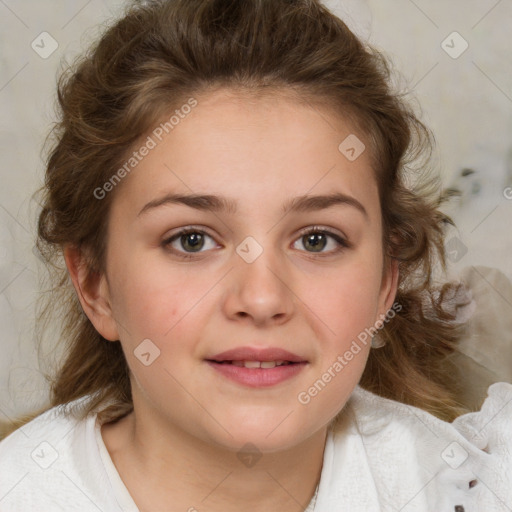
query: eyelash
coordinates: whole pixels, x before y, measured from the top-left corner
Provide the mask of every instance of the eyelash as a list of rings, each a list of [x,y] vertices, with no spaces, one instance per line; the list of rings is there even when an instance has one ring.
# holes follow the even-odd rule
[[[343,251],[352,247],[348,240],[326,228],[319,226],[314,226],[301,230],[299,235],[295,242],[307,235],[314,234],[324,234],[333,239],[338,244],[337,248],[326,253],[324,252],[317,253],[309,251],[303,251],[309,254],[318,257],[328,257]],[[200,251],[193,253],[182,252],[169,247],[174,240],[179,240],[181,236],[194,233],[205,235],[213,239],[213,237],[204,230],[193,226],[190,226],[182,229],[178,232],[165,240],[161,244],[163,248],[176,254],[181,258],[188,260],[196,258],[200,253],[206,251]]]

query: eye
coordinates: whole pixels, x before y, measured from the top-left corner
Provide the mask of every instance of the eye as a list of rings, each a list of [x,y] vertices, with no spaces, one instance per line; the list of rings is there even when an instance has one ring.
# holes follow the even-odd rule
[[[190,259],[194,257],[194,254],[218,247],[213,238],[204,230],[194,227],[187,227],[163,241],[162,245],[165,249],[170,251],[185,259]],[[350,243],[342,236],[328,229],[317,226],[301,230],[301,236],[294,242],[294,249],[299,243],[310,253],[316,253],[323,256],[334,254],[351,247]]]
[[[205,252],[201,249],[211,249],[217,247],[217,244],[214,242],[212,237],[203,230],[192,227],[188,227],[181,230],[161,243],[164,248],[170,248],[171,251],[176,253],[185,258],[189,258],[193,257],[193,253]],[[210,240],[209,245],[206,241]]]
[[[314,227],[303,230],[299,239],[295,242],[294,246],[299,243],[305,248],[307,252],[314,253],[319,253],[323,255],[337,253],[345,249],[350,247],[349,242],[342,236],[327,229],[316,226]],[[329,248],[330,246],[330,250],[324,251],[324,249]]]

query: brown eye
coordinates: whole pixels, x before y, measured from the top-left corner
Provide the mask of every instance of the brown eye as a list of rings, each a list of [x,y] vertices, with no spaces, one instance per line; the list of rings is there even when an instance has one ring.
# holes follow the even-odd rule
[[[314,252],[320,252],[326,247],[327,243],[326,235],[323,233],[311,233],[302,237],[303,243],[304,248],[310,248]]]
[[[182,257],[187,258],[191,257],[195,253],[206,252],[202,249],[212,249],[218,246],[210,235],[199,229],[185,228],[162,242],[162,246],[166,249]]]
[[[333,254],[350,247],[350,245],[346,239],[337,234],[325,229],[315,228],[310,228],[304,231],[301,236],[294,245],[299,243],[308,253],[316,253],[323,256]]]
[[[195,252],[199,251],[203,247],[204,243],[204,238],[203,234],[196,232],[191,232],[193,233],[184,234],[180,236],[180,241],[181,245],[186,251]]]

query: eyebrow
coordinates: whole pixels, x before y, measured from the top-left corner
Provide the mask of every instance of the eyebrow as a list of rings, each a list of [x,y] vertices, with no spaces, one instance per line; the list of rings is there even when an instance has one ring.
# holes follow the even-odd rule
[[[237,202],[222,196],[212,195],[188,194],[189,195],[169,193],[160,198],[150,201],[141,209],[137,216],[164,205],[179,204],[203,211],[218,212],[223,212],[231,214],[237,213],[238,209]],[[332,194],[322,195],[309,195],[299,196],[288,200],[282,207],[282,214],[285,215],[291,212],[301,212],[316,211],[329,208],[338,205],[346,205],[354,207],[359,211],[368,219],[368,213],[362,204],[353,197],[342,193],[337,192]]]

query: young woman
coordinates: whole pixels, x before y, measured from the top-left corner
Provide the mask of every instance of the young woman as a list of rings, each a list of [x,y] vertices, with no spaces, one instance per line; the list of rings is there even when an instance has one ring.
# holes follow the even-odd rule
[[[457,285],[434,286],[433,268],[444,261],[443,227],[449,220],[438,209],[441,199],[434,188],[406,186],[411,176],[419,182],[431,140],[429,132],[391,88],[385,59],[363,44],[317,0],[161,0],[132,6],[58,84],[61,118],[47,168],[44,205],[39,220],[39,248],[56,270],[54,306],[63,313],[66,356],[52,382],[50,407],[0,442],[0,510],[63,510],[228,512],[238,510],[291,512],[382,511],[468,512],[511,509],[512,384],[494,383],[480,411],[469,413],[456,401],[457,373],[448,361],[461,333],[456,316],[445,311],[446,303],[462,295]]]

